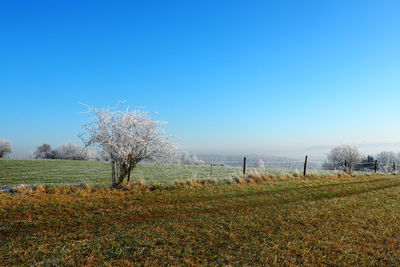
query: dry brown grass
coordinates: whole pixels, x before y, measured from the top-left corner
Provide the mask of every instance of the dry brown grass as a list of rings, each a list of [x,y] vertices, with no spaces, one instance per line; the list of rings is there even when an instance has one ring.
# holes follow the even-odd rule
[[[198,180],[200,179],[187,180],[183,182],[176,180],[174,184],[178,186],[193,186],[210,185],[235,184],[255,184],[274,181],[282,181],[305,180],[320,180],[327,179],[329,180],[341,178],[349,179],[355,177],[341,172],[334,174],[319,175],[317,174],[307,174],[305,178],[303,175],[298,172],[296,172],[291,175],[289,174],[280,174],[275,176],[268,174],[263,174],[255,173],[249,174],[245,176],[240,176],[232,178],[215,180],[216,179],[206,179]]]
[[[285,177],[281,178],[254,175],[236,180],[230,180],[232,184],[203,180],[187,186],[179,183],[175,186],[154,187],[139,181],[128,188],[121,189],[82,187],[21,187],[12,193],[0,193],[0,265],[138,265],[355,265],[359,266],[372,265],[398,266],[400,262],[400,176],[387,175],[355,177],[319,177],[313,178]]]

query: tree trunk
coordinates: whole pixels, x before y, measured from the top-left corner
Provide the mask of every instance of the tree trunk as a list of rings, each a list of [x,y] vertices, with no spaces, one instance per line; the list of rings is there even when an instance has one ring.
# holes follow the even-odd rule
[[[354,166],[352,163],[347,163],[347,173],[350,175],[352,175],[352,173]]]
[[[121,170],[120,173],[118,181],[118,184],[122,184],[124,181],[126,176],[125,171]]]
[[[126,178],[127,178],[128,173],[129,169],[127,165],[124,163],[120,163],[119,166],[119,172],[120,170],[118,184],[120,184],[124,183],[125,179]]]
[[[123,183],[126,177],[126,171],[123,164],[122,164],[117,161],[111,161],[112,180],[112,186],[114,187],[119,185]]]
[[[127,177],[127,183],[131,182],[130,181],[131,175],[131,169],[129,169]]]
[[[131,164],[121,163],[117,161],[113,161],[115,162],[112,162],[112,182],[114,187],[118,187],[119,185],[124,184],[125,178],[128,184],[131,181],[132,171],[136,165],[137,164]]]
[[[136,164],[134,163],[132,164],[130,164],[128,169],[127,182],[129,183],[131,179],[133,170],[135,168]]]
[[[115,162],[113,161],[111,161],[111,165],[112,177],[112,185],[114,186],[116,182],[115,166]]]

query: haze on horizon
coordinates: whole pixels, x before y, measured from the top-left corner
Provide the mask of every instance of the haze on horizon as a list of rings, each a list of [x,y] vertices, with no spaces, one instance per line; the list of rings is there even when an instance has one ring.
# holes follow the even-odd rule
[[[0,84],[2,103],[0,107],[0,139],[11,140],[15,153],[11,156],[26,157],[44,142],[56,146],[69,142],[81,144],[78,135],[88,118],[78,101],[99,107],[116,105],[117,101],[124,100],[132,107],[144,107],[154,113],[154,119],[168,121],[167,132],[175,136],[180,149],[200,153],[248,153],[295,157],[302,157],[306,152],[321,156],[333,146],[346,143],[359,145],[362,153],[376,153],[382,150],[400,151],[400,126],[397,122],[400,112],[400,16],[400,2],[396,1],[250,1],[150,1],[140,2],[74,1],[62,2],[2,1],[0,5]]]

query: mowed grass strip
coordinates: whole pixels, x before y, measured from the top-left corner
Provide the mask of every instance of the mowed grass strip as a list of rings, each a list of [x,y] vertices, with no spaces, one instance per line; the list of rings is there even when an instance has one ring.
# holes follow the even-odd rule
[[[148,192],[112,190],[107,188],[88,189],[68,188],[51,188],[48,192],[0,193],[0,265],[39,264],[58,264],[75,265],[79,264],[146,265],[179,265],[186,264],[217,265],[313,264],[400,265],[400,176],[377,176],[324,180],[309,180],[270,182],[260,184],[183,187],[179,186]]]

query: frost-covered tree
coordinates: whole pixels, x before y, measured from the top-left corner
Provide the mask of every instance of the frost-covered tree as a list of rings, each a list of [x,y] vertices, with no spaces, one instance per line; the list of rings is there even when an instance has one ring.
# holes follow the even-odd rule
[[[354,167],[357,163],[359,163],[361,159],[361,155],[357,147],[353,145],[343,145],[332,149],[327,156],[328,162],[330,164],[335,167],[343,167],[344,171],[350,174],[351,174]]]
[[[180,163],[184,164],[185,165],[204,165],[205,162],[203,160],[199,160],[197,156],[195,154],[191,157],[188,152],[184,152],[181,157],[181,159]]]
[[[56,159],[75,160],[86,160],[87,158],[87,150],[86,150],[79,146],[75,144],[71,143],[67,143],[60,146],[56,149],[53,151],[55,160]]]
[[[257,163],[257,168],[265,168],[264,161],[261,159],[259,159]]]
[[[34,154],[35,155],[35,159],[49,159],[54,158],[54,154],[52,150],[50,145],[48,144],[44,144],[38,147],[37,148]]]
[[[89,123],[83,126],[85,132],[80,136],[86,146],[98,146],[106,156],[110,159],[111,165],[113,186],[121,185],[125,180],[129,182],[133,170],[140,161],[147,160],[156,160],[171,157],[176,153],[176,145],[171,141],[171,137],[165,133],[164,128],[165,122],[153,120],[148,113],[139,109],[130,110],[127,108],[123,112],[119,107],[113,108],[108,107],[100,109],[90,106],[85,105],[88,109],[87,113],[90,114],[91,119]]]
[[[197,156],[195,155],[192,156],[192,161],[194,165],[200,165],[200,166],[204,165],[205,162],[203,160],[199,160]]]
[[[11,143],[9,141],[5,140],[0,140],[0,158],[2,158],[8,154],[12,153],[13,151],[11,145]]]
[[[192,159],[191,159],[189,154],[188,152],[184,152],[184,154],[182,156],[181,163],[187,165],[191,165],[192,163]]]
[[[198,160],[193,163],[196,165],[197,165],[201,166],[205,164],[206,163],[202,160]]]
[[[200,166],[204,165],[205,162],[203,160],[199,160],[197,156],[195,155],[192,156],[192,161],[194,165],[198,165]]]

